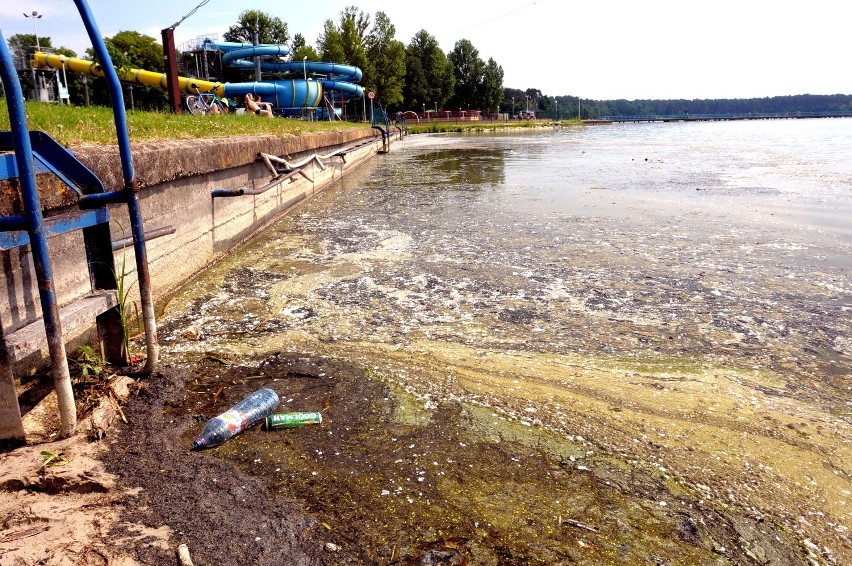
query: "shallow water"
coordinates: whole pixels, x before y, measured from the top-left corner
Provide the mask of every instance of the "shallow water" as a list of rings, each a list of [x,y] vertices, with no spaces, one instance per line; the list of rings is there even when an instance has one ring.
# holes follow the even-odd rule
[[[424,406],[420,435],[437,417],[486,409],[507,428],[537,426],[564,439],[565,447],[539,451],[572,474],[590,472],[603,485],[623,485],[613,470],[667,470],[656,486],[600,497],[616,509],[625,541],[648,538],[637,525],[672,519],[671,541],[622,551],[634,562],[691,548],[696,562],[746,557],[743,529],[736,529],[740,555],[720,550],[706,531],[684,537],[673,507],[659,508],[660,490],[680,497],[680,512],[701,518],[699,501],[723,501],[731,524],[766,515],[785,543],[754,542],[769,563],[817,552],[820,559],[849,553],[850,435],[852,356],[852,261],[852,121],[841,119],[602,126],[532,133],[410,137],[291,214],[174,299],[166,316],[163,340],[170,359],[189,364],[208,354],[261,369],[276,351],[341,361],[363,370],[381,385],[367,393],[381,396],[368,406],[394,423],[392,406]],[[370,541],[373,556],[387,557],[428,538],[475,540],[492,550],[465,550],[477,557],[505,556],[484,542],[497,531],[455,523],[394,539],[391,531]],[[609,551],[544,531],[539,552],[528,527],[518,538],[515,559],[548,563],[556,556],[594,562]],[[365,506],[397,480],[391,460],[374,472],[368,463],[344,489],[329,471],[324,488],[352,492]],[[459,494],[470,499],[471,512],[483,518],[495,513],[481,491]],[[360,429],[353,443],[377,451],[392,440]],[[636,520],[626,509],[650,496],[655,518]],[[530,456],[506,449],[498,477],[509,478],[513,459]],[[579,507],[562,503],[560,509],[576,518]],[[216,389],[224,370],[200,390]],[[584,451],[572,452],[579,436]],[[815,551],[802,541],[819,540]],[[325,396],[303,400],[323,404]],[[592,515],[605,524],[607,513]]]

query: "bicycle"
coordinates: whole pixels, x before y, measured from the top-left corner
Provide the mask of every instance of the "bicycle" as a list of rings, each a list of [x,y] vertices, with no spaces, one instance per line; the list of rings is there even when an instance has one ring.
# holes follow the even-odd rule
[[[186,106],[188,111],[194,115],[223,114],[229,112],[230,107],[226,101],[221,99],[212,91],[203,93],[200,92],[197,86],[195,87],[196,95],[190,95],[186,97]]]

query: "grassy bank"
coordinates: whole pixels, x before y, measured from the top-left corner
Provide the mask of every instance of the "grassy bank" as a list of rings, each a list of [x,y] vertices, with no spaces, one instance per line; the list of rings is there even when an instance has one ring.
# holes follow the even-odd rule
[[[187,113],[178,115],[165,112],[127,111],[127,121],[131,140],[135,142],[226,137],[244,135],[298,135],[311,132],[336,131],[369,127],[365,123],[319,121],[313,122],[294,119],[264,119],[249,115],[194,116]],[[98,106],[82,107],[32,102],[27,102],[26,111],[29,129],[44,131],[66,146],[88,143],[106,145],[115,144],[116,136],[112,109]],[[408,123],[408,130],[410,134],[429,133],[497,131],[504,129],[533,128],[574,125],[580,124],[578,120],[564,120],[559,122],[539,121],[515,121],[495,122],[482,120],[477,122],[453,123]],[[8,130],[10,126],[7,107],[4,102],[0,107],[0,130]]]
[[[281,135],[363,128],[366,124],[346,122],[313,122],[294,119],[266,119],[249,115],[198,116],[187,114],[176,115],[164,112],[128,111],[127,118],[129,133],[133,142],[226,137],[242,135]],[[45,131],[63,145],[68,146],[85,143],[106,145],[115,143],[116,137],[112,108],[91,106],[84,107],[28,102],[26,108],[29,129]],[[4,99],[0,106],[0,130],[8,130],[10,126],[7,106]]]
[[[506,129],[551,127],[560,126],[580,125],[578,120],[547,121],[543,120],[535,121],[508,121],[496,122],[484,120],[483,121],[458,123],[439,123],[435,122],[427,123],[408,123],[408,131],[410,134],[433,133],[485,132],[486,131],[496,131]]]

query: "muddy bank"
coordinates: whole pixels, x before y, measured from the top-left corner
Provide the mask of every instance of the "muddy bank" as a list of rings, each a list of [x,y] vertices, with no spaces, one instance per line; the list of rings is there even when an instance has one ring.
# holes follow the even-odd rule
[[[597,155],[619,141],[564,138],[556,162],[564,165],[567,148],[577,150],[561,171],[534,166],[554,141],[527,135],[496,148],[477,139],[442,139],[396,153],[308,203],[186,287],[167,305],[159,330],[166,366],[128,406],[129,422],[103,459],[120,484],[137,493],[122,507],[116,541],[140,524],[168,532],[168,545],[135,545],[138,562],[161,563],[184,541],[202,564],[244,562],[263,564],[843,564],[852,561],[848,500],[852,496],[848,380],[850,374],[848,240],[787,218],[776,223],[779,202],[760,193],[735,194],[704,171],[698,178],[712,188],[684,196],[657,187],[660,174],[687,167],[685,157],[621,163],[608,178]],[[191,454],[191,441],[206,419],[264,385],[279,392],[284,410],[320,410],[325,418],[320,426],[269,433],[253,429],[217,449]],[[736,167],[737,154],[714,157],[727,168]],[[618,184],[648,179],[642,191]]]
[[[166,564],[178,543],[187,543],[197,564],[447,564],[662,563],[687,561],[696,564],[734,563],[805,564],[808,551],[772,519],[736,509],[680,482],[658,463],[623,459],[576,435],[567,438],[528,422],[543,405],[528,404],[521,419],[502,411],[453,399],[433,402],[389,384],[356,367],[324,357],[281,352],[262,360],[231,362],[217,356],[202,356],[194,366],[173,369],[151,380],[125,410],[131,423],[111,445],[105,467],[126,487],[142,489],[123,505],[119,519],[153,528],[169,527],[173,544],[138,545],[132,553],[141,564]],[[324,411],[322,425],[286,431],[252,430],[217,449],[195,454],[188,451],[192,438],[206,419],[262,385],[278,391],[286,408]],[[125,539],[130,533],[120,525],[112,535]]]
[[[847,499],[852,491],[849,423],[848,272],[838,257],[849,245],[773,219],[758,197],[741,198],[732,214],[728,193],[672,200],[667,194],[604,188],[540,190],[526,202],[512,168],[518,143],[537,156],[545,145],[527,136],[505,151],[475,139],[440,139],[407,155],[400,151],[301,209],[199,279],[170,303],[161,338],[175,368],[198,377],[201,397],[187,400],[186,408],[208,416],[225,407],[220,397],[245,375],[255,388],[267,384],[276,351],[315,360],[331,360],[367,377],[340,384],[340,397],[316,376],[310,397],[295,395],[304,384],[277,382],[293,410],[325,410],[323,427],[241,440],[214,453],[255,477],[266,477],[272,492],[300,499],[312,517],[347,536],[335,541],[363,561],[377,563],[459,556],[477,563],[636,563],[676,561],[687,555],[693,563],[843,563],[852,557]],[[578,200],[582,215],[561,209],[566,194]]]

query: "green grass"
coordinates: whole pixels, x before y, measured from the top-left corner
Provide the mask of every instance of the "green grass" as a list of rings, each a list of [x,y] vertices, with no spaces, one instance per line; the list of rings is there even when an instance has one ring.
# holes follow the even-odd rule
[[[270,119],[247,115],[195,116],[188,114],[177,115],[165,112],[127,111],[127,118],[129,134],[132,142],[149,142],[153,141],[227,137],[245,135],[297,135],[313,132],[337,131],[370,127],[366,124],[346,122],[315,122],[282,118]],[[112,108],[91,106],[83,107],[31,102],[26,102],[26,111],[29,130],[44,130],[65,147],[82,144],[110,145],[117,143]],[[8,110],[4,99],[0,104],[0,130],[10,130]]]

